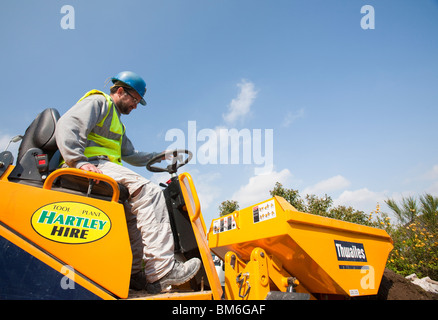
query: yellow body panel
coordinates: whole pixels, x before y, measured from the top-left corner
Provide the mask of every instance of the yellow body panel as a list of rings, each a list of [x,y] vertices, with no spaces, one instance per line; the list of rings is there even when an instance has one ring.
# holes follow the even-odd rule
[[[43,249],[49,254],[54,256],[65,265],[72,266],[76,272],[91,280],[117,297],[124,298],[128,296],[132,257],[123,206],[115,201],[105,201],[58,191],[51,190],[52,176],[47,179],[44,188],[9,182],[5,179],[6,172],[0,180],[0,191],[2,195],[2,206],[0,212],[0,221],[24,239]],[[65,173],[72,173],[88,177],[98,178],[115,185],[115,181],[106,176],[87,173],[81,170],[69,169]],[[38,254],[37,259],[45,259]]]
[[[351,296],[362,295],[373,295],[377,293],[389,253],[392,249],[392,241],[388,234],[383,230],[314,215],[299,212],[281,197],[276,197],[217,219],[213,220],[208,236],[209,245],[213,252],[223,260],[228,252],[234,252],[241,261],[249,262],[254,249],[263,248],[272,261],[278,261],[278,265],[298,280],[310,293],[335,294]]]

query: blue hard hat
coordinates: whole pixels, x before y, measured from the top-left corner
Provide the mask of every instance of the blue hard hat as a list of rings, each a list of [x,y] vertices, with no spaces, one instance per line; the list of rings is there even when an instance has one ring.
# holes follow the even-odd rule
[[[122,71],[114,77],[111,78],[111,82],[115,83],[119,81],[124,83],[135,90],[142,98],[140,102],[143,106],[147,104],[143,98],[146,92],[146,84],[144,80],[137,74],[133,72],[129,71]]]

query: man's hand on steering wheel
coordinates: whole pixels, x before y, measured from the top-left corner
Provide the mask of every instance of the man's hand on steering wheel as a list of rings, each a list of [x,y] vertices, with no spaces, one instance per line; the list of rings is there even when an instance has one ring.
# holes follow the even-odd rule
[[[164,154],[162,158],[161,157],[161,161],[166,160],[167,160],[171,161],[173,158],[173,151],[171,150],[166,150],[160,153],[163,154]]]
[[[175,150],[167,150],[162,152],[151,159],[149,161],[146,165],[147,169],[152,172],[167,172],[171,174],[176,173],[178,168],[188,163],[191,159],[193,155],[189,150],[181,149],[177,149]],[[171,164],[169,164],[166,168],[153,166],[156,163],[163,161],[164,160],[171,160]],[[185,160],[183,154],[187,154],[188,156]]]

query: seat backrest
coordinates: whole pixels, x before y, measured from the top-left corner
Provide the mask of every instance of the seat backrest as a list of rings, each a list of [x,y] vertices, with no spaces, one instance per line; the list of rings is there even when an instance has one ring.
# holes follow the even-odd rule
[[[59,113],[56,109],[48,108],[41,112],[35,119],[27,129],[24,136],[19,149],[18,153],[17,162],[21,162],[20,161],[29,149],[34,148],[38,148],[45,152],[49,153],[52,155],[57,149],[55,137],[55,132],[56,124],[60,117]]]
[[[39,181],[43,181],[49,170],[49,164],[51,159],[60,157],[54,157],[55,153],[59,154],[57,144],[56,145],[55,132],[56,124],[60,117],[59,113],[56,109],[48,108],[41,112],[30,125],[26,130],[25,134],[19,148],[16,165],[10,176],[12,178]],[[53,159],[52,163],[57,161]],[[60,163],[58,160],[56,166]]]
[[[18,152],[17,161],[14,169],[11,173],[8,178],[12,181],[41,186],[48,175],[59,167],[61,156],[56,142],[55,133],[56,125],[60,117],[59,113],[56,109],[48,108],[41,112],[30,125],[27,129],[20,145]],[[83,194],[87,194],[89,183],[88,179],[66,175],[58,178],[56,185],[65,190],[75,190]],[[93,188],[91,196],[98,197],[111,198],[113,192],[110,185],[102,181],[102,183],[96,184]],[[127,188],[119,184],[120,196],[119,201],[123,202],[127,200],[129,196],[129,192]]]

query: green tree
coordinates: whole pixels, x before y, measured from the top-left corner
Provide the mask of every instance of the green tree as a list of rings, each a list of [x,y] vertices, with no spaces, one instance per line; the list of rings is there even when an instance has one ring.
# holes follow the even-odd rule
[[[411,196],[409,197],[403,197],[400,206],[396,201],[392,199],[385,200],[385,202],[388,206],[396,215],[399,220],[402,224],[411,223],[413,222],[419,211],[416,199]]]
[[[330,208],[333,202],[332,198],[326,195],[323,197],[317,197],[316,195],[310,194],[312,195],[307,194],[306,197],[306,202],[305,211],[312,214],[329,217],[329,214]]]
[[[421,214],[418,218],[423,225],[432,233],[436,234],[438,231],[438,198],[426,193],[426,194],[420,197],[421,209]]]
[[[336,207],[329,210],[329,217],[332,218],[345,221],[363,225],[371,226],[375,224],[367,217],[363,211],[355,210],[353,207],[349,206],[347,207],[345,206],[340,205]]]
[[[273,190],[269,190],[272,197],[277,196],[283,197],[283,198],[299,211],[304,211],[305,209],[305,204],[303,200],[301,198],[299,194],[298,190],[284,188],[282,184],[280,182],[276,182],[276,183]]]
[[[221,203],[219,207],[219,213],[220,217],[224,216],[237,210],[239,210],[239,206],[238,201],[232,200],[226,200]]]
[[[277,182],[273,190],[270,191],[271,196],[281,196],[299,211],[327,217],[345,221],[365,225],[371,225],[375,224],[365,215],[363,211],[358,211],[351,207],[342,206],[332,207],[333,201],[331,197],[327,195],[320,197],[313,194],[307,194],[304,201],[297,190],[285,188],[281,183]]]
[[[437,231],[438,209],[438,198],[430,194],[426,194],[419,197],[419,205],[414,197],[403,197],[399,203],[389,198],[386,202],[391,210],[396,214],[400,224],[390,232],[393,242],[394,247],[388,259],[388,268],[396,272],[405,276],[414,273],[419,277],[428,276],[433,279],[438,279],[438,250]]]

